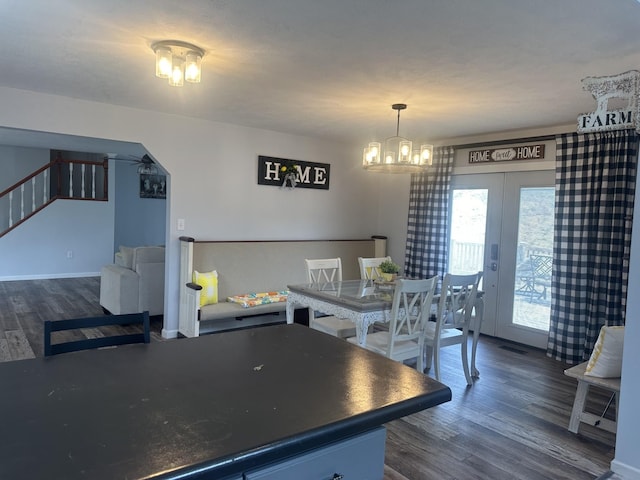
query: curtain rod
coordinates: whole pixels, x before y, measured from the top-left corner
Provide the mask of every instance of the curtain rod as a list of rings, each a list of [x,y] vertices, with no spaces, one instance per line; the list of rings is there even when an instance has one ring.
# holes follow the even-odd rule
[[[557,135],[551,134],[552,135],[547,135],[531,137],[525,137],[513,139],[498,140],[483,142],[479,142],[466,144],[454,145],[450,145],[455,149],[464,149],[473,148],[494,146],[498,145],[513,144],[543,141],[555,140]]]

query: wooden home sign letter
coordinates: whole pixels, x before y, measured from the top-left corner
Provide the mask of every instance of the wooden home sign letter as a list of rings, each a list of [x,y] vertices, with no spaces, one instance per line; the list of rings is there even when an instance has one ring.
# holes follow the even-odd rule
[[[285,179],[282,176],[280,169],[283,164],[297,165],[297,175],[295,188],[329,189],[330,171],[330,164],[301,161],[264,156],[258,156],[258,184],[265,185],[282,186]]]

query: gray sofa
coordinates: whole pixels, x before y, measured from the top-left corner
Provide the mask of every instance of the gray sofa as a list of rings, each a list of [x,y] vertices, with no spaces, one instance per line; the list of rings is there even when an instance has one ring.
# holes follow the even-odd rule
[[[100,294],[100,305],[107,311],[113,314],[124,314],[148,311],[150,315],[163,315],[164,309],[165,248],[160,246],[126,247],[122,246],[116,254],[114,264],[104,266],[101,271]]]

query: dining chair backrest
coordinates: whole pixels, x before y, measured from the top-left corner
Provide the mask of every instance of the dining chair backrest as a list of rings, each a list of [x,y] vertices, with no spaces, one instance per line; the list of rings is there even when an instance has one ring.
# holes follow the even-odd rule
[[[415,280],[401,279],[397,280],[395,288],[390,318],[387,354],[388,358],[394,358],[394,349],[399,342],[416,341],[421,352],[426,324],[429,319],[434,292],[438,279],[438,275],[428,279]]]
[[[435,369],[435,377],[440,382],[440,348],[455,345],[461,345],[461,359],[464,373],[468,385],[473,385],[468,361],[467,344],[472,317],[472,312],[475,307],[479,283],[483,272],[469,275],[458,275],[447,273],[443,279],[437,309],[436,322],[430,322],[426,329],[424,345],[428,369],[433,362]]]
[[[48,356],[81,350],[135,343],[150,343],[150,328],[149,311],[140,313],[113,315],[52,321],[48,320],[44,322],[44,355]],[[52,343],[52,332],[112,326],[124,326],[126,325],[137,325],[141,327],[141,331],[102,336],[58,343]]]
[[[305,259],[306,268],[308,276],[309,283],[317,283],[342,281],[342,266],[340,258],[329,258],[327,259]]]
[[[438,309],[437,318],[441,319],[440,325],[440,329],[455,328],[459,328],[468,329],[470,324],[472,312],[475,305],[479,283],[482,277],[483,272],[479,272],[475,274],[461,275],[446,273],[443,279],[441,293],[438,305]]]
[[[358,261],[360,270],[361,279],[375,279],[379,278],[381,273],[379,269],[380,264],[385,261],[391,261],[391,256],[385,257],[378,257],[368,258],[358,257]]]

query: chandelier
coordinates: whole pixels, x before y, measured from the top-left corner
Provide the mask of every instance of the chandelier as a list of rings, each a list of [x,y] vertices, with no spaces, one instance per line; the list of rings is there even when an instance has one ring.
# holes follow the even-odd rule
[[[371,142],[364,148],[363,159],[363,167],[369,171],[389,173],[418,173],[423,171],[432,164],[433,145],[423,144],[418,148],[414,149],[411,141],[399,135],[400,112],[408,107],[406,104],[393,104],[392,109],[397,111],[397,124],[396,135],[386,139],[383,146],[380,142]]]
[[[151,47],[156,56],[156,76],[160,78],[168,79],[169,85],[174,86],[183,86],[185,80],[192,83],[200,83],[201,79],[201,61],[205,52],[201,48],[189,43],[173,40],[167,40],[154,43]]]

